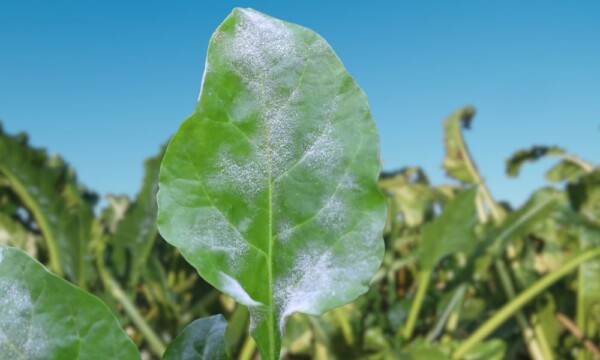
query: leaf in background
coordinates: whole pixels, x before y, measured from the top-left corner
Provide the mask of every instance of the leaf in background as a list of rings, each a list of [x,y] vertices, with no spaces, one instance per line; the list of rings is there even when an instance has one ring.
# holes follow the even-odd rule
[[[574,163],[569,161],[563,160],[558,163],[546,172],[546,179],[551,182],[556,183],[564,181],[573,182],[586,173],[580,166]]]
[[[33,215],[47,244],[49,253],[50,269],[60,275],[65,275],[80,286],[85,287],[86,280],[90,273],[91,255],[87,248],[90,240],[91,225],[93,220],[92,204],[94,195],[85,192],[77,182],[74,174],[59,157],[49,158],[45,150],[32,148],[24,135],[10,136],[4,133],[0,127],[0,171],[9,181],[9,186]]]
[[[109,238],[109,243],[113,245],[118,249],[126,248],[129,252],[132,263],[128,269],[128,278],[129,286],[136,286],[141,272],[147,261],[158,234],[156,222],[157,214],[156,194],[158,190],[158,183],[160,164],[164,155],[165,147],[161,147],[160,153],[156,156],[148,159],[144,162],[145,172],[141,190],[137,195],[135,201],[127,209],[121,221],[117,224],[115,233]]]
[[[462,128],[469,129],[473,117],[475,113],[475,109],[469,106],[456,111],[445,120],[443,125],[444,129],[445,157],[442,166],[446,171],[448,176],[467,184],[478,184],[478,173],[462,135]]]
[[[198,319],[189,324],[171,343],[166,350],[162,358],[164,360],[186,360],[190,359],[207,360],[220,360],[227,359],[225,348],[225,332],[228,324],[222,315],[216,315],[210,317]]]
[[[235,9],[216,31],[210,41],[201,94],[196,110],[182,125],[169,145],[161,168],[159,198],[159,230],[166,240],[176,246],[207,282],[250,308],[251,330],[264,360],[277,358],[286,317],[295,312],[317,315],[348,302],[363,294],[383,255],[382,231],[385,220],[385,204],[376,182],[379,173],[378,138],[365,95],[345,70],[338,57],[320,36],[308,29],[269,17],[253,10]]]
[[[477,222],[477,216],[475,206],[475,200],[477,193],[477,188],[472,188],[461,193],[448,203],[441,215],[437,217],[434,221],[425,225],[423,229],[421,242],[419,246],[420,252],[420,264],[425,269],[432,269],[436,266],[437,262],[445,256],[459,251],[468,252],[473,249],[476,244],[477,239],[473,230]]]
[[[490,340],[480,343],[474,346],[462,359],[467,360],[500,360],[505,359],[506,345],[503,341],[496,339],[490,339]]]
[[[17,247],[27,252],[29,255],[33,257],[37,256],[40,240],[39,236],[25,228],[20,222],[5,214],[0,213],[0,246],[10,246]]]
[[[581,177],[577,183],[568,184],[567,189],[570,202],[573,209],[583,215],[587,219],[600,227],[600,167],[592,172]]]
[[[127,336],[110,310],[97,298],[76,287],[48,271],[39,263],[17,248],[0,248],[0,310],[0,352],[2,359],[141,359],[138,350]]]
[[[414,227],[421,225],[429,216],[433,216],[433,202],[436,196],[434,190],[430,187],[426,176],[420,168],[407,168],[400,171],[392,173],[382,173],[379,182],[380,188],[393,203],[392,209],[397,211],[388,211],[388,216],[399,216],[398,211],[402,215],[403,219],[407,226]]]
[[[600,259],[594,258],[583,263],[579,266],[578,283],[577,289],[578,293],[577,319],[578,325],[585,335],[585,336],[592,337],[596,335],[594,329],[599,329],[600,310],[599,306],[600,302]],[[595,227],[587,226],[580,226],[580,241],[582,250],[600,246],[600,229]]]
[[[509,177],[516,177],[525,163],[536,161],[544,157],[555,157],[563,160],[557,164],[546,173],[546,177],[549,181],[558,182],[566,180],[570,181],[587,172],[591,171],[592,165],[565,152],[565,150],[556,146],[533,146],[530,148],[516,151],[506,162],[506,171]]]
[[[539,223],[545,221],[552,212],[556,210],[562,199],[564,198],[560,192],[550,188],[544,188],[535,192],[526,203],[520,209],[509,214],[499,227],[491,231],[488,252],[496,257],[502,254],[506,246],[514,240],[525,235],[533,229]]]

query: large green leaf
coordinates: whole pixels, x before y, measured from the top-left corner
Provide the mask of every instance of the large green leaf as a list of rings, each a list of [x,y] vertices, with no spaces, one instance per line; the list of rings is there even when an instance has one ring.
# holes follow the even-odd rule
[[[421,243],[419,247],[420,251],[420,256],[419,261],[422,267],[429,270],[433,269],[439,260],[445,256],[460,251],[468,252],[475,247],[477,239],[474,232],[474,227],[477,222],[477,217],[475,205],[475,200],[477,193],[477,188],[472,188],[461,193],[448,203],[441,215],[437,217],[434,221],[424,226]]]
[[[170,143],[161,167],[158,228],[166,240],[176,246],[206,281],[248,307],[251,314],[251,330],[264,359],[277,359],[286,317],[295,312],[318,314],[350,301],[366,291],[369,280],[379,265],[383,255],[382,231],[385,220],[385,204],[376,182],[379,173],[378,138],[365,95],[349,75],[329,45],[317,34],[305,28],[269,17],[253,10],[235,9],[216,31],[210,42],[200,98],[196,110],[182,125]]]
[[[149,254],[154,244],[158,234],[156,222],[157,214],[156,194],[158,190],[158,184],[160,164],[164,155],[164,147],[162,147],[158,155],[147,159],[144,164],[145,172],[141,190],[137,195],[135,201],[127,209],[121,221],[117,223],[116,230],[114,234],[109,238],[109,243],[115,246],[116,253],[121,255],[120,260],[116,263],[124,263],[130,258],[131,264],[127,268],[129,285],[133,287],[137,285],[141,271],[147,263]],[[128,250],[129,256],[124,256],[123,251]]]
[[[121,328],[117,320],[105,304],[98,299],[46,270],[42,265],[18,249],[1,247],[0,252],[0,319],[0,359],[140,359],[138,350]]]
[[[227,323],[222,315],[217,315],[209,317],[198,319],[193,322],[185,328],[169,346],[166,350],[162,360],[186,360],[190,359],[207,360],[222,360],[227,359],[225,348],[225,334]]]
[[[91,225],[93,218],[91,202],[85,197],[89,195],[79,186],[71,169],[58,157],[49,158],[45,150],[29,147],[26,135],[10,136],[4,133],[0,127],[0,171],[9,181],[9,186],[32,214],[47,244],[51,269],[60,275],[64,275],[81,286],[85,286],[91,263],[90,254],[87,248],[90,238]]]

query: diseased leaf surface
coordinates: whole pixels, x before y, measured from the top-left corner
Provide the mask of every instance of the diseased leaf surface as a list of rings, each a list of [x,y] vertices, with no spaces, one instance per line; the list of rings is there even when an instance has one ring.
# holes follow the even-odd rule
[[[225,332],[227,327],[227,323],[222,315],[216,315],[210,317],[198,319],[193,322],[185,328],[169,346],[163,356],[163,360],[186,360],[190,359],[207,360],[223,360],[227,359],[225,348]]]
[[[366,291],[369,280],[379,265],[383,255],[382,231],[385,220],[385,205],[376,183],[379,172],[378,138],[365,96],[324,39],[308,29],[272,18],[252,10],[235,9],[215,32],[210,42],[201,94],[196,110],[182,125],[169,145],[161,169],[159,195],[159,230],[166,240],[178,247],[186,258],[209,283],[250,308],[251,330],[264,359],[277,359],[286,317],[295,312],[317,314],[350,301]]]
[[[41,264],[31,258],[19,249],[0,246],[0,359],[124,359],[140,359],[138,350],[121,328],[117,320],[107,306],[98,299],[46,270]]]

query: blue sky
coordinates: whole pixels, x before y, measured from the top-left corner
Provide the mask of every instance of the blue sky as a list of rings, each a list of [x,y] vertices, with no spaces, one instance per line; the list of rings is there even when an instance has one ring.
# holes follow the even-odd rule
[[[554,163],[548,159],[525,169],[518,179],[508,179],[504,173],[504,162],[515,150],[535,144],[560,145],[572,153],[596,163],[600,160],[600,1],[514,1],[492,2],[470,1],[280,1],[60,1],[1,0],[0,5],[0,117],[7,132],[27,131],[33,145],[47,147],[51,153],[60,153],[76,170],[81,181],[101,194],[114,193],[136,194],[141,183],[143,159],[154,154],[193,109],[199,92],[207,44],[213,31],[235,6],[251,7],[276,17],[311,28],[327,39],[367,95],[381,136],[382,156],[386,170],[415,165],[422,166],[436,185],[448,181],[440,167],[443,156],[441,121],[451,112],[468,103],[479,109],[470,132],[466,134],[467,142],[495,198],[520,204],[532,190],[545,184],[542,173]]]

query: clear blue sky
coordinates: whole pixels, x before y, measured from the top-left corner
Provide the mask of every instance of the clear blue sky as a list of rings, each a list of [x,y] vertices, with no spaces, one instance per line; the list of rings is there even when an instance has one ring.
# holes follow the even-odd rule
[[[336,1],[69,1],[1,0],[0,5],[0,118],[9,132],[27,131],[33,145],[47,147],[51,153],[60,153],[76,170],[81,181],[101,194],[114,193],[136,194],[141,183],[143,158],[153,155],[194,108],[200,85],[206,49],[211,34],[234,6],[251,7],[276,17],[312,28],[326,38],[367,94],[381,137],[383,158],[386,171],[410,165],[422,166],[435,184],[448,181],[440,167],[443,156],[441,120],[461,105],[474,104],[479,112],[466,139],[495,197],[520,204],[534,188],[544,185],[543,171],[553,164],[550,160],[528,168],[515,180],[504,176],[504,162],[514,150],[536,144],[556,144],[592,162],[600,163],[600,2],[596,1]]]

